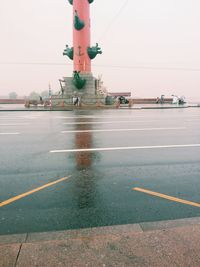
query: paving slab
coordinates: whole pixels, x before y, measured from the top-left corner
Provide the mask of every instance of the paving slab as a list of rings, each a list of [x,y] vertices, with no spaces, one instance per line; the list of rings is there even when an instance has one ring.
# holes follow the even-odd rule
[[[60,231],[50,232],[36,233],[32,233],[28,234],[26,242],[28,243],[33,242],[43,241],[56,240],[64,240],[70,238],[90,237],[94,237],[100,235],[100,236],[105,235],[123,235],[129,233],[130,231],[135,232],[142,232],[142,230],[139,224],[129,224],[125,225],[111,226],[102,227],[98,227],[90,228],[75,230]]]
[[[6,244],[21,243],[25,242],[26,238],[27,238],[27,234],[15,234],[11,235],[0,235],[0,245],[2,244]]]
[[[21,244],[15,244],[7,245],[3,244],[5,245],[0,245],[0,267],[14,267],[16,263],[18,255],[20,250]]]
[[[66,266],[92,266],[90,267],[107,266],[149,266],[155,267],[166,266],[179,266],[183,267],[194,266],[200,266],[200,228],[199,224],[194,226],[181,227],[162,230],[143,232],[130,231],[123,235],[118,235],[112,234],[82,237],[71,239],[29,243],[23,244],[17,263],[16,267],[37,266],[46,266],[50,267],[59,266],[63,267]]]
[[[182,227],[184,226],[200,224],[200,217],[192,217],[194,218],[189,218],[173,220],[162,221],[152,222],[148,222],[140,223],[140,225],[143,231],[157,230],[161,230],[178,227]]]

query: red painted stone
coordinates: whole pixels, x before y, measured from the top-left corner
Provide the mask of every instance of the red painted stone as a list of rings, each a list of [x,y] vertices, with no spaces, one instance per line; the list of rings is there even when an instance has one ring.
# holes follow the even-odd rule
[[[73,18],[75,15],[75,11],[77,11],[79,17],[85,24],[84,28],[81,30],[76,30],[74,26],[73,27],[73,37],[74,57],[74,71],[78,71],[86,73],[90,73],[91,71],[91,61],[89,57],[87,52],[87,48],[90,47],[90,5],[88,1],[89,0],[74,0],[73,3]]]

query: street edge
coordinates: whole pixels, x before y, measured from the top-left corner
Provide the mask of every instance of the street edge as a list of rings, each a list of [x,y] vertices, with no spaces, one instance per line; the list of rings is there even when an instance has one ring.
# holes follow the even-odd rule
[[[22,243],[28,243],[48,241],[59,240],[65,240],[71,238],[76,239],[74,238],[92,237],[106,235],[116,235],[114,236],[125,235],[129,233],[129,232],[142,233],[149,231],[166,230],[166,229],[184,227],[198,225],[200,225],[200,217],[191,217],[193,218],[188,218],[172,220],[161,221],[149,222],[144,222],[133,224],[118,225],[98,227],[78,229],[72,230],[54,231],[44,232],[28,233],[18,234],[4,235],[0,235],[0,245]]]

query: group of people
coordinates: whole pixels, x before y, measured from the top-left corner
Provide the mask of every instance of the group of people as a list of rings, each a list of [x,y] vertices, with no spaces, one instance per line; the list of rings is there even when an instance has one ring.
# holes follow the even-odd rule
[[[172,94],[173,99],[172,100],[172,104],[182,104],[186,103],[185,96],[177,97],[179,96],[173,95]]]
[[[172,95],[172,104],[182,104],[186,103],[185,97],[183,96],[179,97],[176,95]],[[158,96],[156,99],[156,103],[158,103],[163,104],[165,101],[164,95],[161,95],[160,99]]]

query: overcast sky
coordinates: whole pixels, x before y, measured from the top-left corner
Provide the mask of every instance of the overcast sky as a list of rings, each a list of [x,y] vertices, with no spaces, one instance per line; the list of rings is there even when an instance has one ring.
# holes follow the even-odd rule
[[[101,73],[105,85],[109,91],[132,91],[132,96],[143,97],[158,96],[162,94],[169,96],[173,94],[183,95],[187,97],[200,97],[200,0],[95,0],[91,5],[91,25],[92,45],[98,42],[103,51],[103,55],[98,55],[92,62],[93,73],[97,78]],[[38,92],[48,89],[49,82],[54,91],[59,90],[58,78],[72,75],[72,61],[62,55],[66,44],[72,45],[72,7],[67,0],[0,0],[0,95],[5,95],[14,90],[19,95],[27,95],[34,90]],[[41,65],[36,63],[46,63]]]

